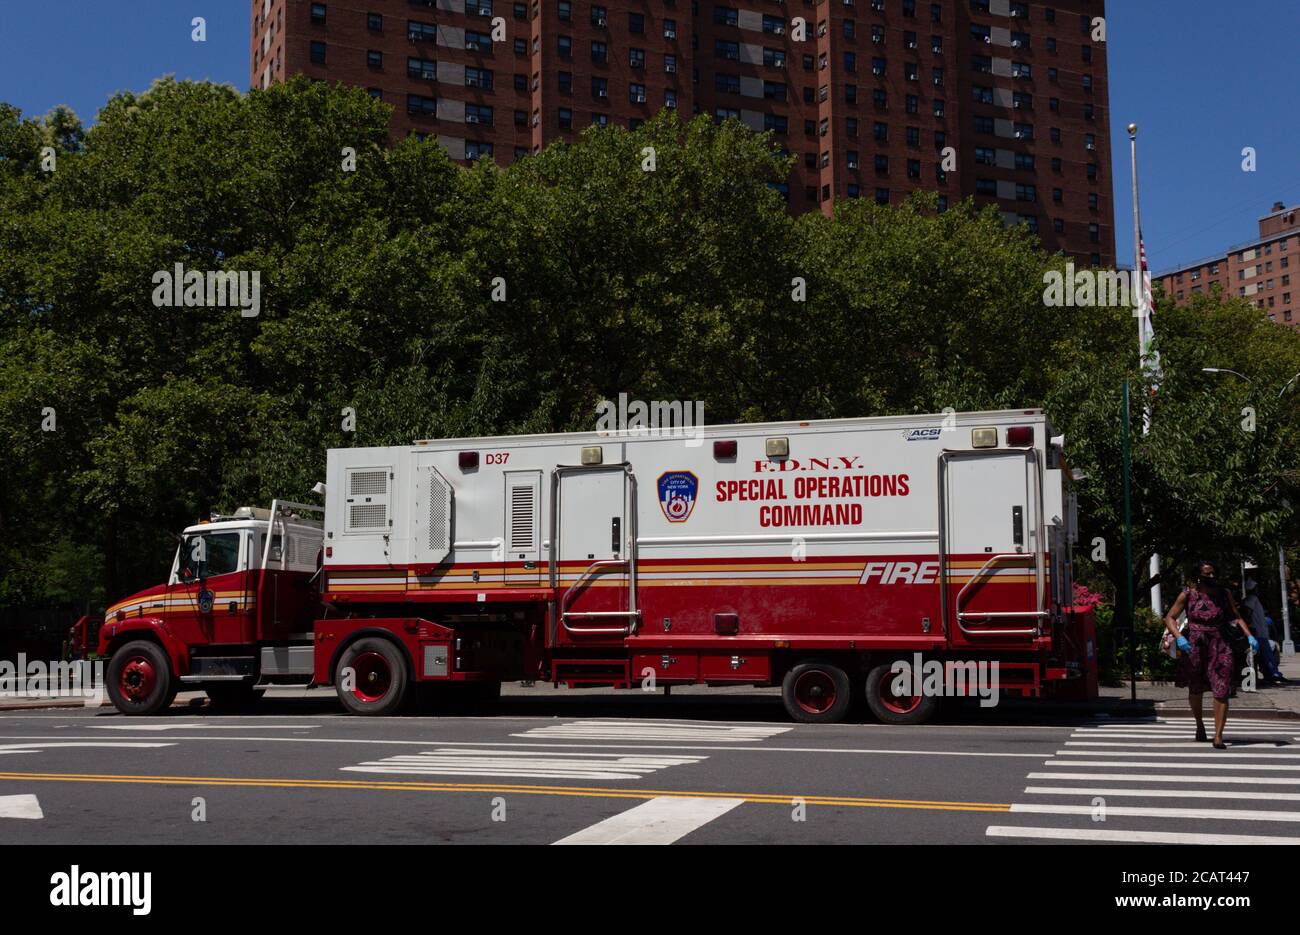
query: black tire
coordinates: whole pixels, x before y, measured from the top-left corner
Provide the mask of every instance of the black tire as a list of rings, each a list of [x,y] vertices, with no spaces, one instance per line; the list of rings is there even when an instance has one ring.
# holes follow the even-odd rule
[[[209,700],[209,706],[212,710],[220,712],[233,712],[250,710],[262,697],[265,691],[256,689],[250,683],[233,683],[210,686],[203,689]]]
[[[891,669],[894,661],[877,664],[868,673],[865,684],[865,700],[872,715],[881,723],[905,725],[926,723],[940,710],[943,699],[935,695],[900,696],[891,691],[896,675]],[[912,659],[904,660],[911,666]]]
[[[367,716],[384,716],[396,713],[404,703],[410,684],[409,671],[403,654],[396,644],[385,638],[367,637],[358,640],[347,647],[340,658],[335,675],[336,694],[349,713]],[[351,690],[345,690],[351,672]]]
[[[822,661],[807,661],[794,666],[784,677],[782,687],[782,699],[790,718],[802,723],[834,723],[844,720],[852,705],[852,682],[843,669],[831,663]]]
[[[145,716],[157,714],[170,706],[177,694],[178,684],[172,672],[170,661],[159,645],[148,640],[137,640],[125,644],[114,652],[108,664],[106,678],[108,695],[114,705],[122,714],[130,716]]]

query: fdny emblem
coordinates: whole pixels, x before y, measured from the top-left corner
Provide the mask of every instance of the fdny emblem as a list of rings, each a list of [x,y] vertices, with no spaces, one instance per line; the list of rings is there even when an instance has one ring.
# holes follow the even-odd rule
[[[669,522],[676,523],[685,522],[691,514],[695,504],[698,487],[698,479],[694,473],[687,471],[669,471],[660,475],[657,481],[657,487],[659,503],[665,517]]]

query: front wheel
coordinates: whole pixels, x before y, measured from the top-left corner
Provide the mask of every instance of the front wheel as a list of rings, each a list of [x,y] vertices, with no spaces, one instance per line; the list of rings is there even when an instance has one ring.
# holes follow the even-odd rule
[[[851,706],[851,681],[843,669],[828,662],[811,661],[797,664],[784,677],[782,687],[782,699],[788,714],[795,720],[804,723],[834,723],[844,719]]]
[[[409,683],[409,675],[404,657],[398,647],[387,639],[371,637],[359,639],[345,650],[339,662],[335,677],[336,693],[349,713],[372,716],[392,715],[400,708],[406,696]]]
[[[167,656],[157,644],[146,640],[137,640],[124,645],[115,652],[110,660],[106,677],[107,689],[111,701],[121,713],[131,716],[144,716],[156,714],[170,706],[178,690]]]
[[[889,724],[920,724],[929,720],[938,710],[942,698],[934,695],[912,694],[915,686],[903,686],[893,668],[894,663],[882,663],[871,669],[866,678],[865,697],[869,710],[878,721]],[[917,673],[914,679],[903,680],[914,682],[919,681],[921,676]]]

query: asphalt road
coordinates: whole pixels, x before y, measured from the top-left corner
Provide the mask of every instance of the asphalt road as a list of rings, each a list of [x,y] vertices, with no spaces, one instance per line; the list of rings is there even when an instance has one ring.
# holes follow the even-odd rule
[[[1176,718],[1050,717],[1028,708],[960,711],[935,724],[905,728],[866,723],[819,726],[791,724],[771,693],[642,696],[630,693],[552,691],[549,687],[518,691],[493,706],[463,713],[374,719],[345,716],[328,690],[267,699],[249,715],[221,715],[181,704],[159,718],[124,718],[108,708],[10,712],[0,715],[0,837],[7,843],[744,843],[748,844],[1129,842],[1300,843],[1300,722],[1233,719],[1224,753],[1193,741],[1190,726]]]

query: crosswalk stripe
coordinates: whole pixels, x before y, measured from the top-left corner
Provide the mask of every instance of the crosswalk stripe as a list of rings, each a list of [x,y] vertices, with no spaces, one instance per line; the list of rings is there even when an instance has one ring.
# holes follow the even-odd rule
[[[1109,841],[1128,843],[1213,844],[1300,845],[1300,837],[1211,833],[1166,832],[1116,829],[991,826],[986,829],[986,835],[992,837]]]
[[[1066,740],[1065,746],[1156,749],[1183,748],[1204,748],[1206,743],[1192,740],[1186,741],[1168,741],[1135,743],[1122,741],[1098,740]],[[1235,749],[1248,747],[1285,746],[1284,744],[1260,741],[1247,744],[1229,743],[1229,752]],[[1300,755],[1300,750],[1296,750],[1289,755]]]
[[[734,725],[680,724],[657,722],[610,720],[597,719],[571,722],[534,728],[511,736],[533,738],[561,738],[595,740],[633,740],[700,741],[723,743],[744,743],[764,740],[792,730],[789,726],[773,725]]]
[[[31,794],[0,795],[0,818],[31,819],[43,819],[44,815],[36,795]]]
[[[1031,779],[1105,781],[1133,781],[1167,783],[1201,782],[1227,784],[1300,785],[1300,778],[1272,777],[1256,777],[1201,775],[1174,775],[1152,774],[1068,772],[1030,772],[1026,778]]]
[[[667,845],[672,843],[742,804],[744,800],[736,798],[658,797],[613,816],[555,842],[556,845],[629,844]]]
[[[1128,757],[1173,758],[1198,758],[1222,760],[1227,759],[1268,759],[1300,761],[1300,751],[1264,753],[1229,747],[1226,751],[1216,750],[1201,752],[1153,752],[1149,750],[1134,751],[1116,750],[1057,750],[1055,756],[1102,756],[1119,758]]]
[[[1300,793],[1266,792],[1230,790],[1120,788],[1103,787],[1097,788],[1075,787],[1031,787],[1024,789],[1025,794],[1045,795],[1113,796],[1128,797],[1175,798],[1217,798],[1233,800],[1258,799],[1272,801],[1300,801]]]
[[[1191,769],[1259,770],[1276,771],[1300,770],[1300,766],[1287,764],[1230,763],[1223,762],[1213,763],[1196,763],[1186,762],[1180,763],[1156,761],[1080,760],[1048,760],[1043,763],[1047,766],[1078,767],[1083,766],[1094,767],[1127,768]]]
[[[396,756],[342,768],[343,771],[374,773],[422,775],[461,775],[558,779],[638,779],[649,773],[673,766],[697,763],[708,757],[701,755],[684,755],[660,756],[637,754],[567,753],[522,751],[479,750],[453,748]]]
[[[1221,819],[1259,821],[1300,822],[1300,811],[1196,808],[1188,807],[1168,807],[1114,806],[1106,805],[1104,810],[1107,817],[1116,816],[1161,818]],[[1092,815],[1098,810],[1092,805],[1058,805],[1034,803],[1013,803],[1010,809],[1012,813],[1052,814],[1063,815]]]

